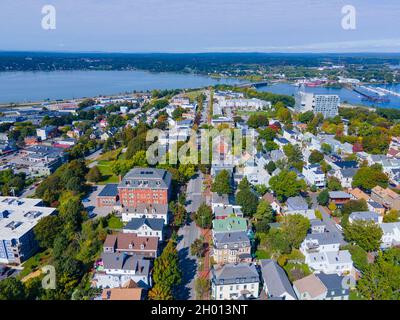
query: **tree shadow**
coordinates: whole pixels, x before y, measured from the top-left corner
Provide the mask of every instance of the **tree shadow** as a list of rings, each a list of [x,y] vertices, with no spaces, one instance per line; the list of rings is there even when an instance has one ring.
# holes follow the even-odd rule
[[[182,274],[182,280],[180,284],[176,289],[175,299],[180,300],[188,300],[191,296],[193,297],[195,296],[194,287],[190,288],[189,289],[188,284],[195,278],[197,270],[197,266],[196,259],[189,256],[189,248],[182,248],[178,253],[179,259],[179,263]]]

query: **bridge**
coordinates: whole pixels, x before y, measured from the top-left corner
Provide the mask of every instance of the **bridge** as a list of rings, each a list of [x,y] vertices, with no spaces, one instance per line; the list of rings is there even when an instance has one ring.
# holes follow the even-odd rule
[[[364,86],[359,86],[349,85],[349,89],[350,89],[359,94],[363,97],[362,99],[373,102],[380,103],[386,103],[390,102],[390,99],[384,94],[373,88]],[[364,91],[361,91],[361,89],[365,89],[367,91],[375,93],[376,95],[369,94]]]
[[[236,85],[236,87],[243,88],[250,88],[252,87],[257,88],[265,86],[269,85],[267,84],[269,83],[265,81],[263,82],[256,82],[241,84]]]

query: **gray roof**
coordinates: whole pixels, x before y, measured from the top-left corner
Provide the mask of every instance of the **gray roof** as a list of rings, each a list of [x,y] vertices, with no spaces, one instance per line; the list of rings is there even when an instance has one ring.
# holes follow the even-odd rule
[[[366,221],[372,221],[378,223],[379,221],[379,214],[376,213],[371,211],[359,211],[357,212],[353,212],[350,214],[350,218],[355,221],[357,220]]]
[[[340,170],[343,177],[348,178],[349,178],[353,177],[356,173],[358,169],[356,168],[345,168]]]
[[[224,216],[229,216],[233,214],[235,215],[242,216],[242,212],[240,208],[236,207],[234,207],[231,205],[227,205],[225,206],[218,206],[214,208],[214,213],[215,217]]]
[[[285,272],[274,260],[268,259],[263,259],[265,260],[260,260],[261,268],[262,275],[264,283],[268,289],[268,294],[273,297],[279,297],[286,293],[290,295],[294,298],[296,298],[296,295],[291,285]]]
[[[127,224],[124,228],[125,229],[132,230],[136,230],[140,228],[141,226],[146,224],[148,226],[153,230],[159,231],[163,230],[164,224],[164,219],[152,218],[153,219],[143,218],[132,218]]]
[[[317,240],[319,245],[338,244],[342,243],[341,242],[341,240],[336,232],[326,232],[322,233],[317,233],[307,234],[307,235],[305,239],[306,241],[313,240]]]
[[[332,198],[341,198],[339,199],[347,198],[351,198],[351,195],[343,191],[333,191],[329,192],[329,197]]]
[[[134,168],[127,173],[119,184],[117,188],[132,188],[145,189],[143,188],[152,189],[168,189],[171,184],[171,174],[167,171],[162,169],[150,168]]]
[[[318,273],[320,274],[315,274],[321,281],[325,286],[327,289],[327,295],[328,297],[337,296],[348,295],[349,293],[349,289],[343,288],[342,280],[345,278],[336,274],[332,274]],[[343,294],[343,290],[345,290],[344,292]]]
[[[105,269],[129,270],[135,270],[137,274],[148,275],[150,268],[150,261],[143,259],[143,256],[130,255],[123,253],[107,253],[103,252],[101,256],[102,261]]]
[[[227,232],[215,233],[214,236],[214,246],[217,248],[221,248],[225,245],[228,245],[228,248],[233,248],[236,246],[234,245],[239,245],[243,246],[243,244],[246,246],[250,246],[250,241],[248,236],[246,232],[242,231],[238,232]]]
[[[212,282],[218,285],[228,284],[245,283],[250,283],[259,282],[259,275],[256,268],[253,264],[241,263],[237,264],[227,264],[222,267],[218,269],[212,269]]]
[[[109,197],[113,196],[114,197],[118,195],[118,184],[107,184],[101,191],[98,195],[100,197]]]
[[[300,196],[295,196],[297,197],[291,197],[287,199],[287,203],[286,203],[289,210],[308,210],[308,205],[304,198]]]

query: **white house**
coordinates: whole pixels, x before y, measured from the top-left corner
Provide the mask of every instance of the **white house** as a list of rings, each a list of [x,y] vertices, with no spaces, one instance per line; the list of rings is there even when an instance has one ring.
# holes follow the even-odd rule
[[[356,168],[343,168],[345,169],[340,169],[335,171],[334,176],[338,179],[339,179],[343,188],[351,188],[352,186],[353,178],[356,173],[358,169]]]
[[[238,264],[226,264],[222,267],[215,269],[214,267],[211,271],[211,295],[214,300],[236,300],[240,298],[258,298],[259,292],[260,278],[255,265],[246,263],[240,263]]]
[[[128,222],[135,218],[142,218],[144,217],[148,219],[164,219],[164,224],[168,224],[168,204],[150,204],[140,203],[133,207],[124,207],[122,214],[122,222]]]
[[[325,174],[321,171],[320,165],[316,164],[311,164],[313,165],[304,166],[302,172],[308,185],[312,186],[314,185],[317,187],[321,187],[321,188],[325,187],[326,182],[325,178]]]
[[[318,233],[308,234],[300,246],[300,250],[305,257],[305,263],[311,268],[316,271],[319,271],[328,274],[336,273],[340,275],[344,273],[349,273],[353,267],[353,262],[350,254],[348,250],[340,250],[340,242],[341,242],[336,233],[328,232]]]
[[[400,222],[394,222],[390,223],[381,223],[380,226],[383,232],[383,235],[381,241],[381,247],[382,249],[386,249],[391,247],[400,245]]]
[[[146,260],[141,256],[131,255],[127,255],[123,253],[102,253],[100,263],[96,268],[96,272],[93,279],[93,282],[97,288],[115,288],[120,287],[127,282],[131,280],[138,284],[139,287],[146,288],[150,288],[152,284],[150,273],[150,260]]]
[[[134,218],[128,222],[123,229],[123,233],[135,233],[139,236],[157,236],[161,242],[163,241],[164,221],[163,219],[156,219],[138,218]]]

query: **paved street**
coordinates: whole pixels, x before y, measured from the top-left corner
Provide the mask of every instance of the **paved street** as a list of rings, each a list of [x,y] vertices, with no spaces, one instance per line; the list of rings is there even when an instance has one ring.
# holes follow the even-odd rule
[[[180,260],[180,266],[183,273],[183,277],[181,287],[179,288],[178,299],[187,299],[191,300],[195,299],[194,281],[197,273],[197,257],[190,255],[190,246],[196,239],[200,237],[200,230],[196,225],[194,221],[190,221],[190,216],[186,225],[180,228],[178,232],[178,241],[177,248]],[[198,208],[204,200],[202,194],[203,174],[199,171],[189,182],[187,186],[186,197],[186,209],[188,213],[188,216],[192,213],[197,211]]]
[[[202,191],[204,176],[201,172],[198,172],[189,182],[187,186],[186,199],[186,209],[188,213],[192,213],[196,212],[200,205],[204,202],[205,202],[204,196],[202,195],[203,189]]]

